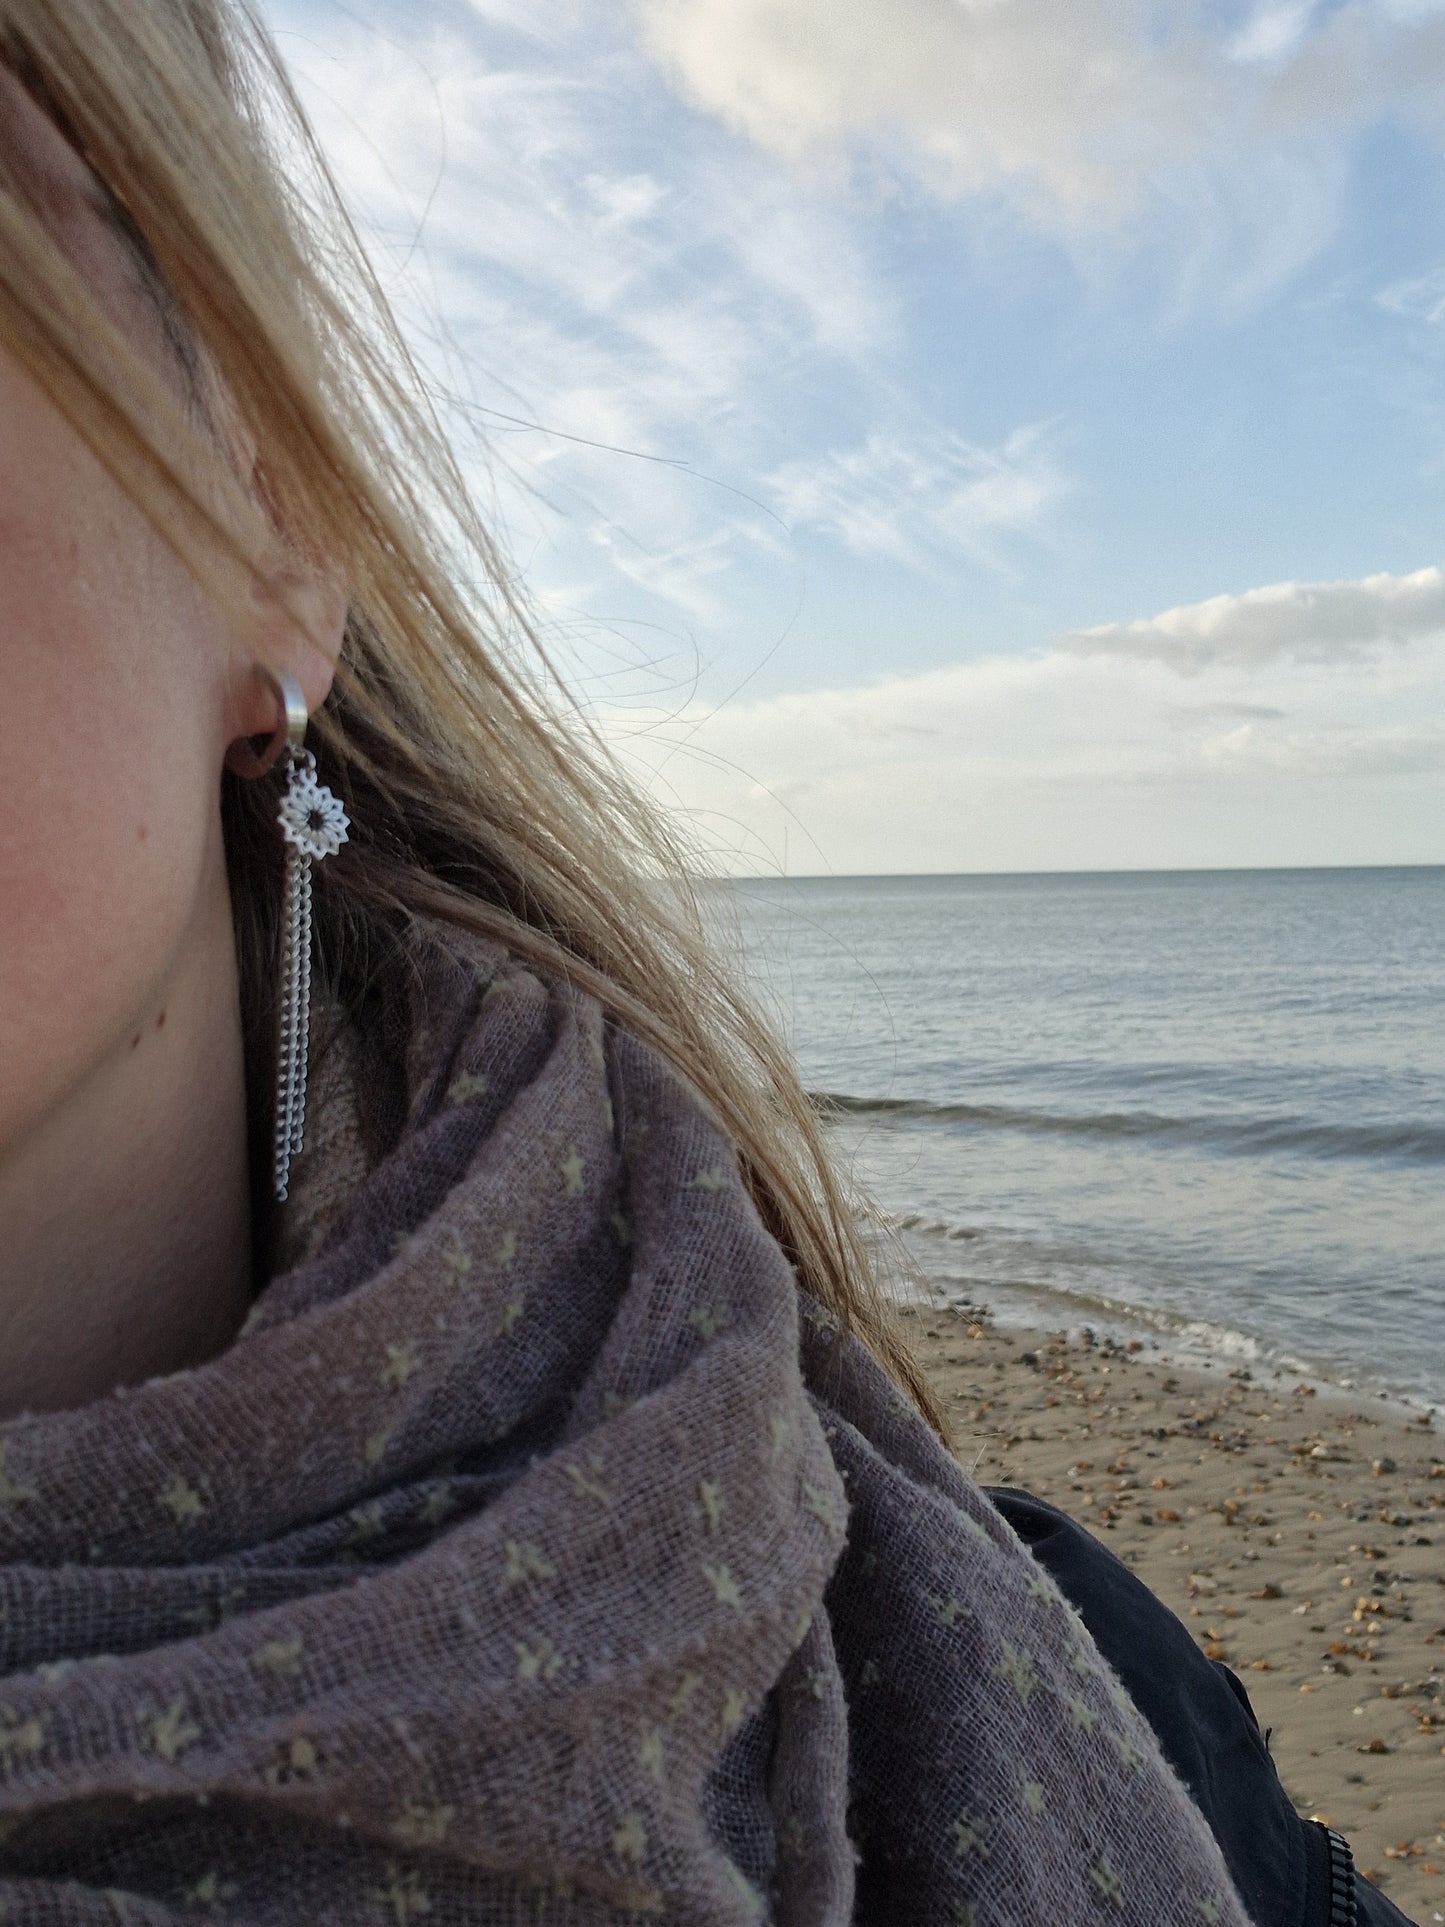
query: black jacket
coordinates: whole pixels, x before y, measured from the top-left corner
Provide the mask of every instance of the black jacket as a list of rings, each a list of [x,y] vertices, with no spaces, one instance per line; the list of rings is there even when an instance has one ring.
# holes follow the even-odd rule
[[[1299,1815],[1281,1784],[1243,1685],[1228,1667],[1205,1657],[1186,1628],[1114,1554],[1059,1509],[1020,1489],[991,1488],[988,1495],[1082,1616],[1100,1650],[1154,1730],[1163,1752],[1216,1834],[1236,1888],[1257,1927],[1412,1927],[1400,1910],[1354,1869],[1348,1846],[1339,1834]]]

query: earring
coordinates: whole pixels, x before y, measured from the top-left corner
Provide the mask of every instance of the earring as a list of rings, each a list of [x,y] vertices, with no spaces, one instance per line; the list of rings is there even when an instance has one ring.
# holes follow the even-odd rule
[[[292,675],[256,666],[276,698],[282,719],[259,757],[243,739],[227,752],[227,766],[246,778],[263,776],[284,756],[288,775],[277,816],[286,852],[281,921],[281,972],[274,1140],[274,1194],[279,1202],[287,1199],[291,1161],[301,1153],[304,1130],[309,1033],[312,938],[312,865],[337,851],[347,839],[349,820],[339,799],[317,780],[315,756],[304,747],[308,718],[303,692]]]

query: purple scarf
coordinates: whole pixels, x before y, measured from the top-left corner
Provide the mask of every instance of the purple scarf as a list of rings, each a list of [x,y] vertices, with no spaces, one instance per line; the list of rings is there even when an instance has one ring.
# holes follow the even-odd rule
[[[377,1927],[668,1922],[1011,1927],[1060,1922],[1246,1926],[1214,1841],[1062,1596],[867,1353],[816,1310],[755,1213],[732,1152],[681,1079],[587,999],[477,942],[423,930],[318,1071],[310,1146],[287,1214],[294,1262],[269,1284],[239,1340],[213,1362],[64,1412],[0,1425],[0,1920],[21,1923],[377,1923]]]

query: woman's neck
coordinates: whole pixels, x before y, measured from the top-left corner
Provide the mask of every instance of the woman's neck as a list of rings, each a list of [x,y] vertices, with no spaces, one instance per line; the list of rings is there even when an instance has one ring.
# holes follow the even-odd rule
[[[22,1140],[0,1154],[0,1417],[74,1407],[126,1385],[202,1362],[228,1345],[245,1317],[251,1293],[251,1237],[243,1050],[230,904],[223,861],[209,866],[208,886],[168,971],[111,1049]]]

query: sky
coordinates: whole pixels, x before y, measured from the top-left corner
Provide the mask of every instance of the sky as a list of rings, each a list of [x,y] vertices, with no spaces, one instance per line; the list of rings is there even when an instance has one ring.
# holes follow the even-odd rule
[[[718,868],[796,874],[1441,862],[1445,841],[1445,0],[611,0],[265,0],[264,10],[412,342],[439,387],[471,478],[526,587],[551,650],[620,755]]]

